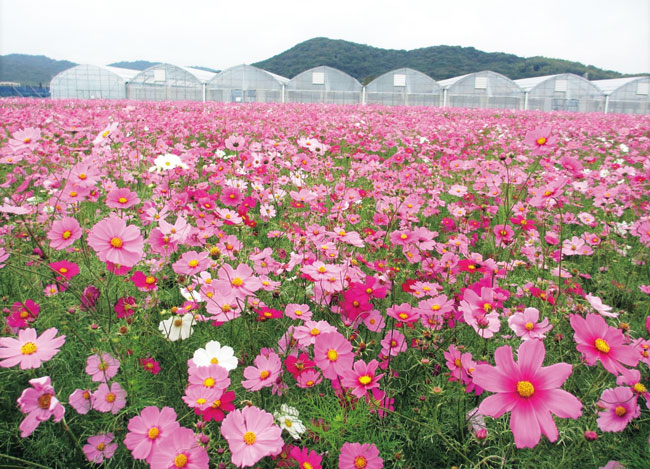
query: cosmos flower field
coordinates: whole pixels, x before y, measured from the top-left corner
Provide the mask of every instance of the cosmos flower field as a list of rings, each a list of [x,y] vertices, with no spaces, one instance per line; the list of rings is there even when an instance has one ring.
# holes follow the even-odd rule
[[[498,467],[646,467],[650,456],[650,117],[483,110],[343,106],[2,100],[0,106],[0,302],[3,308],[0,350],[0,463],[9,467],[133,467],[174,468],[241,467],[347,468]]]

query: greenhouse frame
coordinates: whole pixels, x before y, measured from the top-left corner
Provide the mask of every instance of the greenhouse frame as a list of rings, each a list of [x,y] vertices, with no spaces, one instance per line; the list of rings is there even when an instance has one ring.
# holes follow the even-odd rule
[[[219,73],[207,83],[207,101],[231,102],[284,102],[284,85],[289,82],[288,78],[282,77],[250,65],[242,64],[225,70]]]
[[[434,79],[419,71],[408,68],[400,68],[386,73],[373,80],[364,88],[364,103],[369,104],[423,106],[442,106],[443,89]]]
[[[585,112],[604,112],[605,98],[601,90],[591,82],[575,74],[568,73],[514,80],[525,92],[525,109],[531,110]]]
[[[522,89],[512,80],[498,73],[490,71],[481,71],[447,79],[438,82],[444,91],[443,105],[451,107],[480,108],[516,109],[522,109],[524,94]]]
[[[128,99],[148,101],[177,101],[181,100],[196,101],[205,101],[206,83],[212,79],[216,74],[212,72],[169,64],[161,63],[140,72],[127,82],[126,86]]]
[[[362,101],[362,86],[356,79],[342,71],[326,66],[320,66],[305,71],[292,78],[286,85],[285,102],[314,103],[353,104],[360,104]]]
[[[108,66],[100,66],[88,64],[81,64],[63,71],[54,76],[50,83],[50,97],[56,99],[126,99],[126,83],[136,75],[139,71]]]
[[[642,114],[650,114],[650,76],[635,77],[600,80],[596,80],[591,82],[599,88],[605,96],[605,113]]]

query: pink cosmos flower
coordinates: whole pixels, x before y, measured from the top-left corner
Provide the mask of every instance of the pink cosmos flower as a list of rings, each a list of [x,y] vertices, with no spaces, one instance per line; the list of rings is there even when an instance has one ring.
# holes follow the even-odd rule
[[[47,236],[50,241],[50,247],[56,250],[64,249],[73,244],[75,240],[80,239],[82,235],[82,231],[80,226],[76,219],[71,217],[66,217],[62,219],[55,221],[49,231]]]
[[[376,360],[372,360],[367,364],[362,360],[357,360],[354,364],[351,370],[347,370],[343,372],[341,383],[344,387],[351,389],[352,394],[358,398],[364,397],[371,389],[380,387],[379,386],[378,382],[384,374],[375,375],[379,362]]]
[[[113,382],[111,385],[110,390],[106,383],[101,383],[96,391],[92,394],[91,399],[92,408],[100,412],[110,412],[115,415],[126,405],[126,399],[127,393],[121,387],[119,383]]]
[[[21,423],[19,427],[21,431],[20,436],[25,438],[32,434],[40,423],[49,420],[50,417],[54,416],[54,421],[58,422],[63,418],[65,410],[56,397],[49,375],[44,377],[29,380],[29,384],[33,387],[24,389],[18,401],[21,412],[27,415]]]
[[[7,337],[0,338],[0,366],[6,368],[20,364],[20,369],[39,368],[43,362],[49,361],[53,356],[57,354],[65,342],[65,334],[55,338],[58,331],[55,327],[45,330],[39,338],[35,329],[31,328],[18,330],[18,339]]]
[[[538,322],[539,318],[539,312],[536,308],[528,307],[530,308],[525,308],[523,312],[514,314],[508,318],[508,325],[515,333],[519,337],[523,340],[536,339],[544,339],[547,332],[551,330],[553,326],[549,324],[549,319],[545,318],[542,322]]]
[[[68,403],[80,414],[85,415],[91,408],[91,400],[92,394],[90,390],[86,389],[76,389],[69,397]]]
[[[100,355],[93,355],[88,357],[85,372],[90,375],[93,382],[108,382],[112,377],[116,375],[120,365],[119,360],[112,357],[110,354],[104,352]]]
[[[314,360],[317,366],[321,369],[324,376],[329,379],[335,379],[339,376],[343,376],[344,372],[351,368],[354,360],[353,348],[349,341],[339,332],[331,332],[317,336],[314,345]]]
[[[257,391],[265,387],[272,386],[282,372],[282,367],[280,357],[275,353],[270,353],[268,356],[261,353],[254,360],[255,366],[249,366],[245,368],[244,373],[246,380],[242,381],[242,386],[250,391]]]
[[[322,456],[315,451],[310,451],[309,448],[299,448],[293,445],[289,452],[289,457],[295,460],[298,464],[298,469],[321,469]]]
[[[137,226],[131,225],[127,226],[124,220],[114,216],[111,216],[102,220],[93,226],[88,236],[88,243],[95,251],[102,262],[111,262],[122,266],[131,267],[140,261],[143,255],[144,241]]]
[[[537,446],[543,432],[551,442],[557,441],[558,433],[552,414],[562,418],[570,418],[577,419],[581,414],[582,404],[575,396],[559,388],[572,373],[572,366],[566,363],[559,363],[546,367],[541,367],[546,353],[543,342],[534,339],[523,342],[518,349],[518,362],[514,363],[511,346],[503,346],[496,349],[495,354],[496,366],[478,364],[473,374],[473,382],[488,391],[498,393],[488,397],[481,402],[478,410],[482,414],[498,418],[506,412],[512,411],[510,426],[514,436],[516,446],[520,448]]]
[[[605,410],[599,413],[599,417],[597,421],[598,426],[602,431],[613,432],[618,432],[623,431],[632,420],[640,416],[641,409],[637,402],[637,397],[631,388],[622,386],[604,390],[597,405]]]
[[[264,457],[278,455],[282,450],[284,442],[281,436],[282,430],[279,426],[275,425],[273,415],[254,406],[250,406],[240,410],[236,410],[227,415],[221,426],[221,433],[228,443],[231,454],[231,462],[238,467],[251,466]]]
[[[106,459],[111,459],[117,448],[117,443],[112,443],[114,436],[111,432],[106,434],[93,436],[88,438],[87,443],[83,448],[83,451],[89,461],[96,464],[101,464]]]
[[[208,469],[209,465],[209,457],[206,449],[199,444],[193,431],[187,428],[181,427],[174,430],[172,434],[164,440],[164,444],[158,445],[148,461],[151,465],[151,469],[174,469],[178,468],[189,469]]]
[[[175,272],[180,275],[197,275],[204,271],[209,267],[211,262],[208,252],[203,252],[190,251],[183,253],[180,259],[173,264],[172,267]]]
[[[164,407],[160,410],[156,407],[150,406],[144,408],[139,415],[130,419],[127,427],[129,431],[126,436],[124,442],[125,446],[130,450],[134,459],[143,459],[149,462],[152,455],[156,449],[160,447],[162,442],[172,436],[180,428],[175,411],[169,407]]]
[[[339,469],[379,469],[383,468],[383,460],[379,455],[379,451],[374,444],[369,444],[351,443],[347,442],[341,447],[339,458]]]
[[[575,314],[571,315],[570,323],[574,331],[574,339],[577,344],[576,349],[583,354],[584,359],[589,366],[595,365],[596,361],[600,360],[604,368],[613,374],[618,375],[627,369],[622,365],[636,366],[639,360],[639,355],[632,345],[626,345],[626,339],[621,330],[607,325],[603,317],[597,314],[592,313],[587,315],[585,319]]]
[[[79,265],[73,263],[66,260],[62,260],[56,262],[50,263],[49,266],[52,270],[63,277],[67,280],[69,280],[80,273]]]
[[[106,201],[106,205],[111,208],[126,209],[138,204],[140,200],[137,193],[131,191],[127,188],[119,188],[111,191],[107,194]]]

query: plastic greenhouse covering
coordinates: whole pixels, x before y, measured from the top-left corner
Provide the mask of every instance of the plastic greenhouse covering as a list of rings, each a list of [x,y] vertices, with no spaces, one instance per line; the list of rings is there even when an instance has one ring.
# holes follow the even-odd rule
[[[596,80],[591,82],[599,88],[606,96],[605,113],[612,113],[637,114],[650,114],[650,76],[643,76],[641,77],[634,77],[603,80]]]
[[[218,74],[207,83],[207,100],[225,102],[283,102],[283,85],[290,80],[250,65],[239,65],[225,70]]]
[[[50,93],[52,98],[67,99],[126,99],[126,82],[135,76],[138,72],[134,70],[113,67],[82,64],[63,71],[53,77],[50,83]]]
[[[361,103],[362,85],[355,79],[349,75],[339,70],[326,66],[321,66],[310,69],[299,74],[290,80],[286,86],[286,102],[315,103],[354,104]]]
[[[605,100],[603,93],[591,82],[577,75],[567,73],[516,80],[515,82],[527,92],[527,109],[532,110],[555,111],[591,112],[603,112]]]
[[[438,83],[426,74],[409,68],[401,68],[384,74],[375,79],[366,86],[365,93],[365,103],[370,104],[424,106],[442,106],[442,89]]]
[[[517,109],[523,109],[523,91],[517,84],[508,78],[498,73],[490,71],[482,71],[440,81],[437,83],[445,89],[444,105],[451,107],[482,108]]]
[[[127,83],[127,98],[136,100],[153,101],[176,101],[180,100],[199,101],[204,101],[205,84],[217,74],[211,72],[168,64],[158,64],[139,73]]]

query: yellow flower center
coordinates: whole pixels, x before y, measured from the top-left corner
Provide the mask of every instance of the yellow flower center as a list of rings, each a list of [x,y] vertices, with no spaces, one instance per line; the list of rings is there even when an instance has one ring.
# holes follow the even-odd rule
[[[111,246],[118,249],[122,247],[123,243],[123,242],[120,238],[116,237],[113,237],[110,241]]]
[[[359,469],[363,469],[364,468],[367,466],[367,462],[366,458],[362,456],[359,456],[355,458],[354,463],[355,468]]]
[[[128,199],[124,197],[120,197],[118,200],[118,201],[120,204],[124,204],[128,202]]]
[[[536,140],[537,145],[541,145],[539,146],[546,144],[547,140],[545,137],[541,137]]]
[[[112,393],[108,393],[105,398],[106,402],[107,402],[111,403],[115,401],[116,397],[114,393],[110,392]]]
[[[641,383],[636,383],[633,387],[636,392],[642,394],[642,393],[646,393],[647,391],[646,387]]]
[[[626,415],[627,411],[627,410],[624,406],[620,406],[620,405],[615,408],[615,413],[618,417],[622,417]]]
[[[239,287],[243,284],[243,280],[241,278],[237,277],[235,277],[232,281],[232,285]]]
[[[534,329],[534,324],[531,322],[527,322],[524,327],[525,327],[526,330],[531,331]]]
[[[67,230],[62,233],[62,238],[67,240],[68,239],[70,238],[72,234],[71,231]]]
[[[517,384],[517,390],[518,394],[522,397],[527,398],[533,395],[535,391],[534,387],[530,381],[519,381]]]
[[[149,429],[148,434],[147,434],[149,439],[153,440],[157,438],[159,434],[159,429],[156,427],[151,427],[153,428]]]
[[[203,385],[206,387],[211,388],[215,385],[215,381],[213,378],[209,377],[204,380]]]
[[[26,355],[30,355],[36,352],[37,350],[37,346],[32,342],[28,342],[21,346],[21,354]]]
[[[99,443],[96,447],[97,450],[102,451],[104,450],[105,446],[105,444],[103,443]]]
[[[608,343],[604,340],[600,338],[598,338],[597,340],[596,338],[594,345],[596,349],[603,353],[609,353],[610,349],[610,347]]]
[[[251,445],[255,443],[256,439],[256,434],[253,432],[248,431],[243,435],[244,441],[247,445]]]
[[[372,378],[368,375],[364,375],[358,378],[359,383],[365,386],[365,385],[369,384],[372,380]]]
[[[174,458],[174,464],[176,468],[183,468],[187,466],[188,460],[187,456],[183,453],[181,453]]]
[[[147,276],[145,280],[145,284],[146,283],[150,285],[155,283],[156,281],[156,279],[152,276]]]
[[[262,370],[260,373],[260,377],[262,380],[266,379],[270,376],[270,372],[266,370]]]
[[[338,353],[336,350],[332,349],[330,349],[327,353],[327,358],[331,361],[336,361],[338,357]]]

